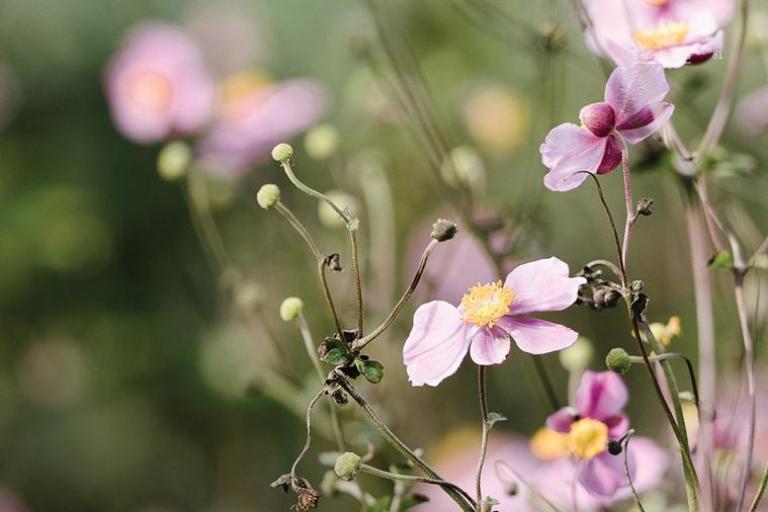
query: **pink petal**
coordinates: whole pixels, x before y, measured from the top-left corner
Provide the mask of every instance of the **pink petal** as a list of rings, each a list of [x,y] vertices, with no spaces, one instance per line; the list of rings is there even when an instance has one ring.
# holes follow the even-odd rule
[[[421,306],[415,311],[413,327],[403,347],[403,356],[410,382],[415,386],[427,385],[436,386],[445,378],[455,373],[469,348],[470,340],[467,323],[463,322],[457,309],[451,304],[441,301],[432,301]]]
[[[638,112],[626,119],[621,126],[617,126],[618,130],[627,141],[632,144],[636,144],[651,135],[665,124],[674,112],[674,106],[667,102],[660,102],[645,107]]]
[[[546,420],[546,425],[549,429],[566,434],[570,432],[571,426],[577,414],[576,410],[571,407],[564,407],[549,416]]]
[[[542,354],[564,349],[573,344],[578,337],[578,333],[562,325],[538,319],[522,317],[506,316],[500,324],[510,335],[521,350],[531,354]]]
[[[593,458],[581,462],[579,469],[579,482],[589,491],[600,496],[613,496],[618,490],[628,486],[628,482],[625,474],[624,463],[624,454],[611,455],[607,450]],[[631,450],[628,456],[628,463],[630,474],[633,478],[636,471],[636,463]]]
[[[620,414],[628,400],[628,390],[622,379],[616,374],[610,371],[597,372],[591,371],[586,371],[583,376],[576,395],[576,408],[581,416],[602,420]]]
[[[588,176],[584,173],[594,173],[599,166],[605,151],[606,138],[597,137],[587,130],[579,127],[572,123],[564,123],[552,129],[547,136],[544,143],[539,147],[543,163],[551,170],[544,178],[544,185],[551,190],[558,191],[565,191],[573,189],[582,183]]]
[[[511,342],[508,334],[504,331],[498,328],[491,329],[485,328],[479,330],[472,339],[470,350],[470,355],[473,361],[479,365],[489,365],[498,364],[503,363],[509,353],[511,346]]]
[[[578,290],[586,281],[583,277],[569,277],[569,265],[555,257],[551,257],[519,265],[508,274],[504,286],[515,292],[514,300],[510,308],[510,315],[521,315],[533,312],[552,311],[561,311],[574,304],[577,298]]]
[[[629,418],[625,415],[617,415],[601,419],[609,428],[608,436],[612,439],[617,439],[624,435],[629,428]]]
[[[621,125],[624,121],[650,104],[661,101],[670,90],[664,74],[664,69],[660,64],[643,62],[627,66],[618,67],[611,74],[605,87],[605,101],[612,105],[617,115],[617,126]]]

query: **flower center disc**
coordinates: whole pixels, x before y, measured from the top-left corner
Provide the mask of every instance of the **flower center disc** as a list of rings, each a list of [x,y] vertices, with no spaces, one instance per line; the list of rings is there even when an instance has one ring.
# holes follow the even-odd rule
[[[567,436],[568,449],[575,455],[580,458],[589,459],[594,457],[605,450],[608,442],[608,429],[606,424],[600,421],[590,418],[586,418],[575,422],[571,425],[571,429]]]
[[[639,45],[646,49],[653,50],[657,50],[681,44],[685,39],[688,33],[689,28],[687,22],[680,22],[661,20],[656,26],[648,30],[635,31],[634,38]]]
[[[513,303],[515,295],[511,289],[504,288],[501,281],[497,281],[496,283],[478,284],[470,288],[467,293],[463,296],[460,304],[463,311],[463,320],[479,327],[493,327],[498,319],[508,314],[510,305]]]

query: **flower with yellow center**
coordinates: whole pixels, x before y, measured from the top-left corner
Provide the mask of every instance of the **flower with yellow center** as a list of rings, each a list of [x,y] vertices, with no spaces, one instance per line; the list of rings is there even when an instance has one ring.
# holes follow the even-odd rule
[[[481,328],[486,327],[492,328],[501,317],[509,314],[509,307],[513,302],[516,294],[510,289],[504,288],[500,280],[494,283],[478,284],[470,288],[462,298],[460,307],[463,312],[462,320]]]
[[[546,427],[542,427],[535,432],[529,443],[529,448],[534,455],[541,460],[548,461],[555,460],[562,457],[568,453],[568,435],[558,432]]]
[[[689,30],[689,25],[685,22],[678,22],[666,20],[661,20],[656,26],[649,29],[636,31],[633,35],[636,42],[642,47],[649,50],[658,50],[678,45],[684,42]]]
[[[567,444],[569,451],[579,458],[588,459],[592,458],[603,452],[606,448],[608,441],[608,428],[606,424],[600,421],[590,418],[585,418],[572,423],[570,432],[567,435]]]
[[[235,117],[242,113],[244,109],[244,104],[249,96],[254,92],[269,86],[271,83],[269,76],[264,73],[256,71],[243,71],[229,76],[223,81],[219,87],[219,107],[221,115],[228,117]]]
[[[671,342],[673,338],[681,336],[682,333],[680,317],[676,316],[672,316],[666,325],[659,322],[654,322],[649,326],[655,338],[665,346],[668,346]]]
[[[657,7],[663,6],[667,4],[669,0],[642,0],[649,4],[655,6],[659,6]]]

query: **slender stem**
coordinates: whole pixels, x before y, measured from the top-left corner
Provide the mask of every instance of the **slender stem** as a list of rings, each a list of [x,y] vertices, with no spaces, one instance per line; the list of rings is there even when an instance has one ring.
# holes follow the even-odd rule
[[[522,484],[529,489],[531,498],[538,498],[538,500],[545,504],[555,512],[560,512],[559,508],[549,500],[538,492],[536,488],[532,485],[521,475],[505,461],[501,460],[497,460],[494,464],[494,469],[497,477],[501,482],[513,485],[517,485],[517,482],[511,481],[504,481],[506,480],[501,474],[500,468],[503,468],[511,473]]]
[[[740,17],[740,31],[732,51],[732,56],[729,61],[724,84],[721,93],[706,130],[698,149],[699,158],[706,156],[707,152],[719,141],[729,117],[738,80],[748,28],[749,10],[749,0],[741,0]]]
[[[558,398],[557,394],[551,381],[549,378],[543,363],[541,356],[533,355],[531,358],[534,364],[535,369],[541,382],[548,400],[553,411],[555,411],[561,408],[561,404]]]
[[[745,462],[742,470],[739,497],[736,510],[740,511],[744,502],[752,464],[754,448],[756,420],[755,366],[754,349],[748,321],[743,285],[745,271],[737,266],[735,273],[735,287],[734,291],[740,327],[744,344],[745,362],[749,402],[749,414],[748,433]]]
[[[629,456],[628,451],[630,439],[635,432],[634,429],[630,429],[625,435],[625,440],[623,449],[624,453],[624,472],[636,504],[640,512],[645,512],[645,510],[632,480],[628,462]]]
[[[359,261],[359,249],[356,231],[350,229],[349,233],[351,249],[353,270],[355,282],[357,313],[357,337],[359,338],[363,336],[364,324],[364,307],[361,275]]]
[[[686,356],[679,353],[663,353],[648,357],[651,362],[658,362],[670,360],[682,360],[686,365],[691,383],[691,390],[694,397],[695,406],[700,407],[700,400],[697,382],[692,361]],[[638,356],[630,356],[630,362],[637,364],[644,364],[644,360]]]
[[[631,186],[631,182],[629,158],[628,148],[626,142],[619,136],[622,143],[622,173],[624,184],[625,198],[626,216],[621,255],[621,266],[627,274],[627,259],[631,234],[632,229],[637,219]],[[624,286],[628,285],[625,281]]]
[[[306,228],[293,213],[290,209],[281,202],[279,200],[274,207],[291,225],[299,234],[308,246],[315,260],[322,260],[323,256],[312,236]]]
[[[315,405],[324,394],[325,390],[321,389],[310,402],[307,408],[306,415],[306,438],[305,443],[301,451],[295,460],[291,468],[290,474],[292,478],[292,481],[296,479],[296,470],[300,462],[306,454],[311,446],[312,430],[312,418],[311,420],[312,411]]]
[[[752,255],[749,259],[747,263],[747,267],[751,267],[755,265],[757,258],[764,254],[768,251],[768,235],[765,238]]]
[[[437,480],[444,481],[442,477],[402,441],[391,430],[380,418],[344,375],[337,372],[336,374],[339,385],[344,389],[369,417],[377,430],[392,447],[405,458],[410,461],[420,470],[430,478]],[[475,512],[476,505],[473,500],[464,497],[465,493],[461,493],[455,490],[454,485],[442,487],[447,494],[458,504],[462,511],[467,512]]]
[[[392,323],[397,317],[416,289],[422,276],[431,253],[439,242],[433,238],[423,252],[418,267],[409,285],[391,311],[382,323],[369,334],[353,343],[352,350],[360,350],[384,332]]]
[[[611,210],[604,196],[600,182],[596,175],[592,173],[588,173],[595,183],[602,206],[607,216],[613,237],[617,253],[619,257],[619,276],[622,280],[622,284],[625,288],[628,284],[626,281],[626,270],[623,263],[622,254],[623,253],[622,246]],[[612,269],[616,266],[608,266]]]
[[[218,229],[211,213],[207,189],[203,178],[192,172],[187,178],[187,194],[192,222],[198,237],[215,265],[223,272],[230,268],[230,259]]]
[[[430,478],[426,478],[421,476],[400,474],[387,471],[365,464],[362,464],[360,470],[371,475],[395,481],[422,483],[437,485],[446,488],[451,488],[460,493],[467,501],[471,501],[472,498],[462,489],[454,484],[440,479]]]
[[[478,365],[478,389],[482,426],[480,453],[478,460],[477,466],[475,486],[477,503],[480,503],[482,499],[482,474],[487,452],[489,434],[491,427],[488,417],[488,411],[486,385],[486,367],[483,365]]]
[[[758,508],[766,489],[768,486],[768,464],[763,473],[758,490],[753,500],[749,510],[751,512],[757,512]]]
[[[343,330],[330,289],[328,285],[326,273],[328,264],[324,258],[318,261],[318,272],[322,287],[332,316],[334,321],[336,332],[341,340],[343,338],[342,334]]]

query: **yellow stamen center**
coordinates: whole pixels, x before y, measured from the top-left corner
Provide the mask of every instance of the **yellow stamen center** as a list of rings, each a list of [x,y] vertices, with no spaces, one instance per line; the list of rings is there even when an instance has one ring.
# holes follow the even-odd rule
[[[461,301],[461,307],[463,310],[463,320],[468,323],[472,323],[478,327],[493,327],[498,319],[509,313],[509,306],[513,303],[515,295],[511,289],[504,288],[501,281],[497,281],[496,283],[478,284],[470,288]]]
[[[661,20],[656,26],[648,30],[635,31],[634,36],[635,41],[641,46],[646,49],[653,50],[657,50],[681,44],[685,39],[688,33],[689,28],[687,22],[678,22],[665,20]]]
[[[542,427],[536,431],[530,441],[529,446],[532,453],[541,460],[548,461],[555,460],[564,456],[568,453],[568,435],[550,429],[546,427]]]
[[[667,4],[669,0],[643,0],[647,3],[654,6],[663,6]]]
[[[605,450],[608,442],[608,428],[606,424],[600,421],[590,418],[584,418],[573,423],[570,431],[567,435],[567,445],[571,453],[580,458],[587,459],[593,458]]]

